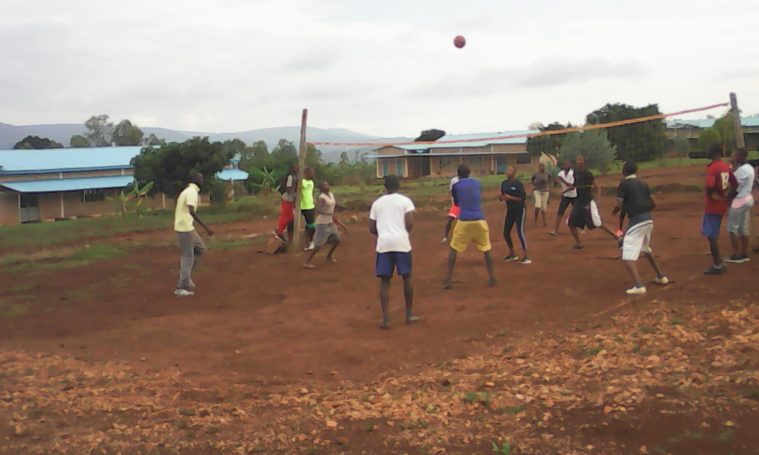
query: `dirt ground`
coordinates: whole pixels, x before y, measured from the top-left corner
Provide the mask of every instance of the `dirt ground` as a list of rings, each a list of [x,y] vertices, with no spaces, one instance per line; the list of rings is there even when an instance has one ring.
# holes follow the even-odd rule
[[[734,266],[722,277],[703,277],[702,272],[709,262],[706,242],[699,236],[702,194],[677,188],[658,195],[659,208],[655,214],[654,251],[674,284],[663,288],[651,284],[647,296],[629,299],[623,292],[631,284],[618,259],[617,243],[598,230],[584,235],[585,250],[575,252],[565,225],[559,237],[549,237],[548,229],[529,221],[526,232],[533,264],[524,266],[500,261],[506,250],[501,236],[504,208],[492,199],[485,206],[495,252],[497,285],[488,289],[481,255],[472,249],[460,257],[452,291],[441,288],[448,248],[440,244],[446,214],[420,209],[413,232],[415,308],[422,321],[414,326],[402,325],[403,304],[400,281],[394,281],[391,296],[393,327],[388,331],[378,331],[379,313],[372,241],[362,213],[336,254],[340,262],[331,265],[318,256],[315,271],[301,268],[302,254],[270,256],[260,253],[261,244],[229,250],[210,250],[194,277],[198,287],[196,297],[179,299],[172,295],[178,268],[178,251],[170,245],[171,233],[143,234],[111,240],[120,244],[148,243],[117,259],[75,269],[23,274],[0,273],[0,289],[10,290],[9,296],[29,303],[31,310],[23,316],[0,320],[0,351],[47,355],[73,359],[89,366],[115,361],[142,375],[170,373],[181,378],[192,378],[219,390],[247,385],[329,387],[345,383],[366,384],[379,379],[421,373],[447,362],[486,354],[506,339],[527,339],[544,334],[562,334],[606,324],[623,309],[644,307],[665,298],[671,305],[757,299],[758,255],[752,263]],[[651,186],[676,183],[683,186],[700,184],[702,168],[642,172]],[[591,430],[593,439],[633,440],[657,429],[658,413],[649,418],[642,409],[636,418],[645,429],[637,436],[628,430]],[[217,237],[233,237],[270,231],[270,220],[219,226]],[[606,195],[598,202],[606,223],[617,224],[610,213],[614,200]],[[640,270],[645,279],[653,279],[653,272],[641,261]],[[367,453],[384,453],[370,442],[362,450]],[[492,450],[487,444],[470,449],[478,454]],[[549,210],[549,227],[554,220],[555,198]],[[746,419],[759,423],[755,408]],[[358,437],[347,432],[345,438],[365,440],[360,431]],[[0,426],[0,453],[5,438]],[[726,234],[721,247],[728,254]],[[604,180],[609,185],[618,177]]]

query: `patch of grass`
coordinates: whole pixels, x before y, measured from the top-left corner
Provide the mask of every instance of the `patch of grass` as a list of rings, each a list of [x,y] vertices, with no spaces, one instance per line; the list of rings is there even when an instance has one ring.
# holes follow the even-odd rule
[[[25,304],[18,303],[5,300],[0,300],[0,319],[10,319],[22,316],[29,312],[29,306]]]
[[[491,397],[489,393],[485,392],[468,392],[464,394],[463,399],[466,403],[473,404],[477,403],[481,405],[486,407],[490,405],[491,401]]]
[[[85,266],[98,261],[112,259],[123,256],[127,252],[126,248],[106,243],[91,245],[73,251],[43,252],[27,256],[17,255],[10,255],[12,259],[4,258],[0,262],[0,266],[6,265],[5,271],[13,273],[59,270]],[[140,244],[131,244],[130,247],[136,247]]]
[[[735,431],[733,430],[729,429],[719,433],[717,436],[717,440],[721,442],[727,443],[732,442],[735,438]]]
[[[506,329],[498,331],[495,335],[497,337],[506,337],[509,333]]]
[[[685,433],[685,437],[691,440],[702,440],[704,437],[703,433],[699,432],[694,432],[686,431]]]
[[[599,346],[585,346],[581,348],[581,352],[584,357],[593,357],[600,353],[604,348]]]
[[[508,442],[504,442],[500,444],[493,442],[492,445],[492,452],[503,455],[510,455],[512,451],[512,448],[510,443]]]
[[[638,330],[642,333],[645,334],[653,334],[657,332],[657,330],[655,327],[649,326],[640,326]]]
[[[38,285],[28,284],[21,284],[10,288],[10,292],[17,293],[22,293],[30,291],[35,289],[38,288]]]
[[[759,388],[755,387],[749,389],[744,392],[744,396],[747,398],[759,401]]]
[[[506,412],[511,415],[516,415],[526,410],[526,406],[525,404],[521,404],[519,405],[506,408]]]
[[[668,321],[669,325],[675,326],[676,325],[686,325],[686,321],[682,319],[678,318],[673,318]]]

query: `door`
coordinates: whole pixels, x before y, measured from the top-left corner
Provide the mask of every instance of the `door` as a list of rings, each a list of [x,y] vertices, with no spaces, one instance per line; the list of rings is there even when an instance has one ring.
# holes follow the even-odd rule
[[[40,221],[39,199],[38,194],[31,194],[21,193],[20,198],[20,222],[24,223]]]

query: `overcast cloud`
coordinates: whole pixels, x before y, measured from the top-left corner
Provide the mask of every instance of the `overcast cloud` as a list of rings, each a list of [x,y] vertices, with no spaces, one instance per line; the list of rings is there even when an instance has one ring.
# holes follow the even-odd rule
[[[128,118],[141,125],[205,131],[232,131],[298,124],[301,108],[309,107],[311,124],[321,127],[339,127],[379,135],[414,135],[421,129],[435,127],[454,132],[522,129],[532,122],[580,121],[586,113],[608,102],[659,103],[664,112],[726,101],[731,90],[737,92],[744,113],[759,113],[759,68],[752,48],[759,10],[755,0],[702,1],[514,0],[387,0],[134,0],[130,2],[103,0],[1,0],[0,15],[0,122],[19,124],[80,122],[92,114],[107,113],[114,119]],[[452,47],[454,35],[463,33],[469,42],[462,51]]]

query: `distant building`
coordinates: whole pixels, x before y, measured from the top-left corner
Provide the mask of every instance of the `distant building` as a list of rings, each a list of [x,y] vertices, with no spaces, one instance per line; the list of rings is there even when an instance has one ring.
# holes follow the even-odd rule
[[[704,118],[706,119],[692,119],[688,120],[678,119],[671,119],[666,122],[667,128],[666,133],[668,138],[676,138],[676,137],[688,139],[694,151],[698,149],[698,138],[700,134],[704,129],[712,127],[717,119]],[[751,117],[741,117],[741,123],[743,130],[745,143],[748,150],[755,150],[759,149],[759,116],[753,116]]]
[[[114,212],[114,203],[108,199],[114,197],[133,182],[132,158],[140,153],[141,147],[103,147],[99,148],[78,148],[35,150],[0,150],[0,224],[13,224],[90,216]],[[219,173],[218,177],[224,181],[233,182],[247,179],[248,174],[238,169],[232,162],[228,168]],[[148,208],[165,208],[168,200],[162,195],[155,195],[146,202]]]
[[[537,131],[508,131],[506,132],[474,134],[446,135],[434,143],[425,143],[405,145],[390,145],[378,148],[366,158],[376,158],[376,174],[378,178],[393,174],[406,178],[415,178],[429,176],[455,176],[458,164],[465,163],[469,165],[474,175],[504,174],[509,164],[530,164],[533,160],[527,151],[527,136],[503,139],[488,139],[495,137],[535,133]]]

